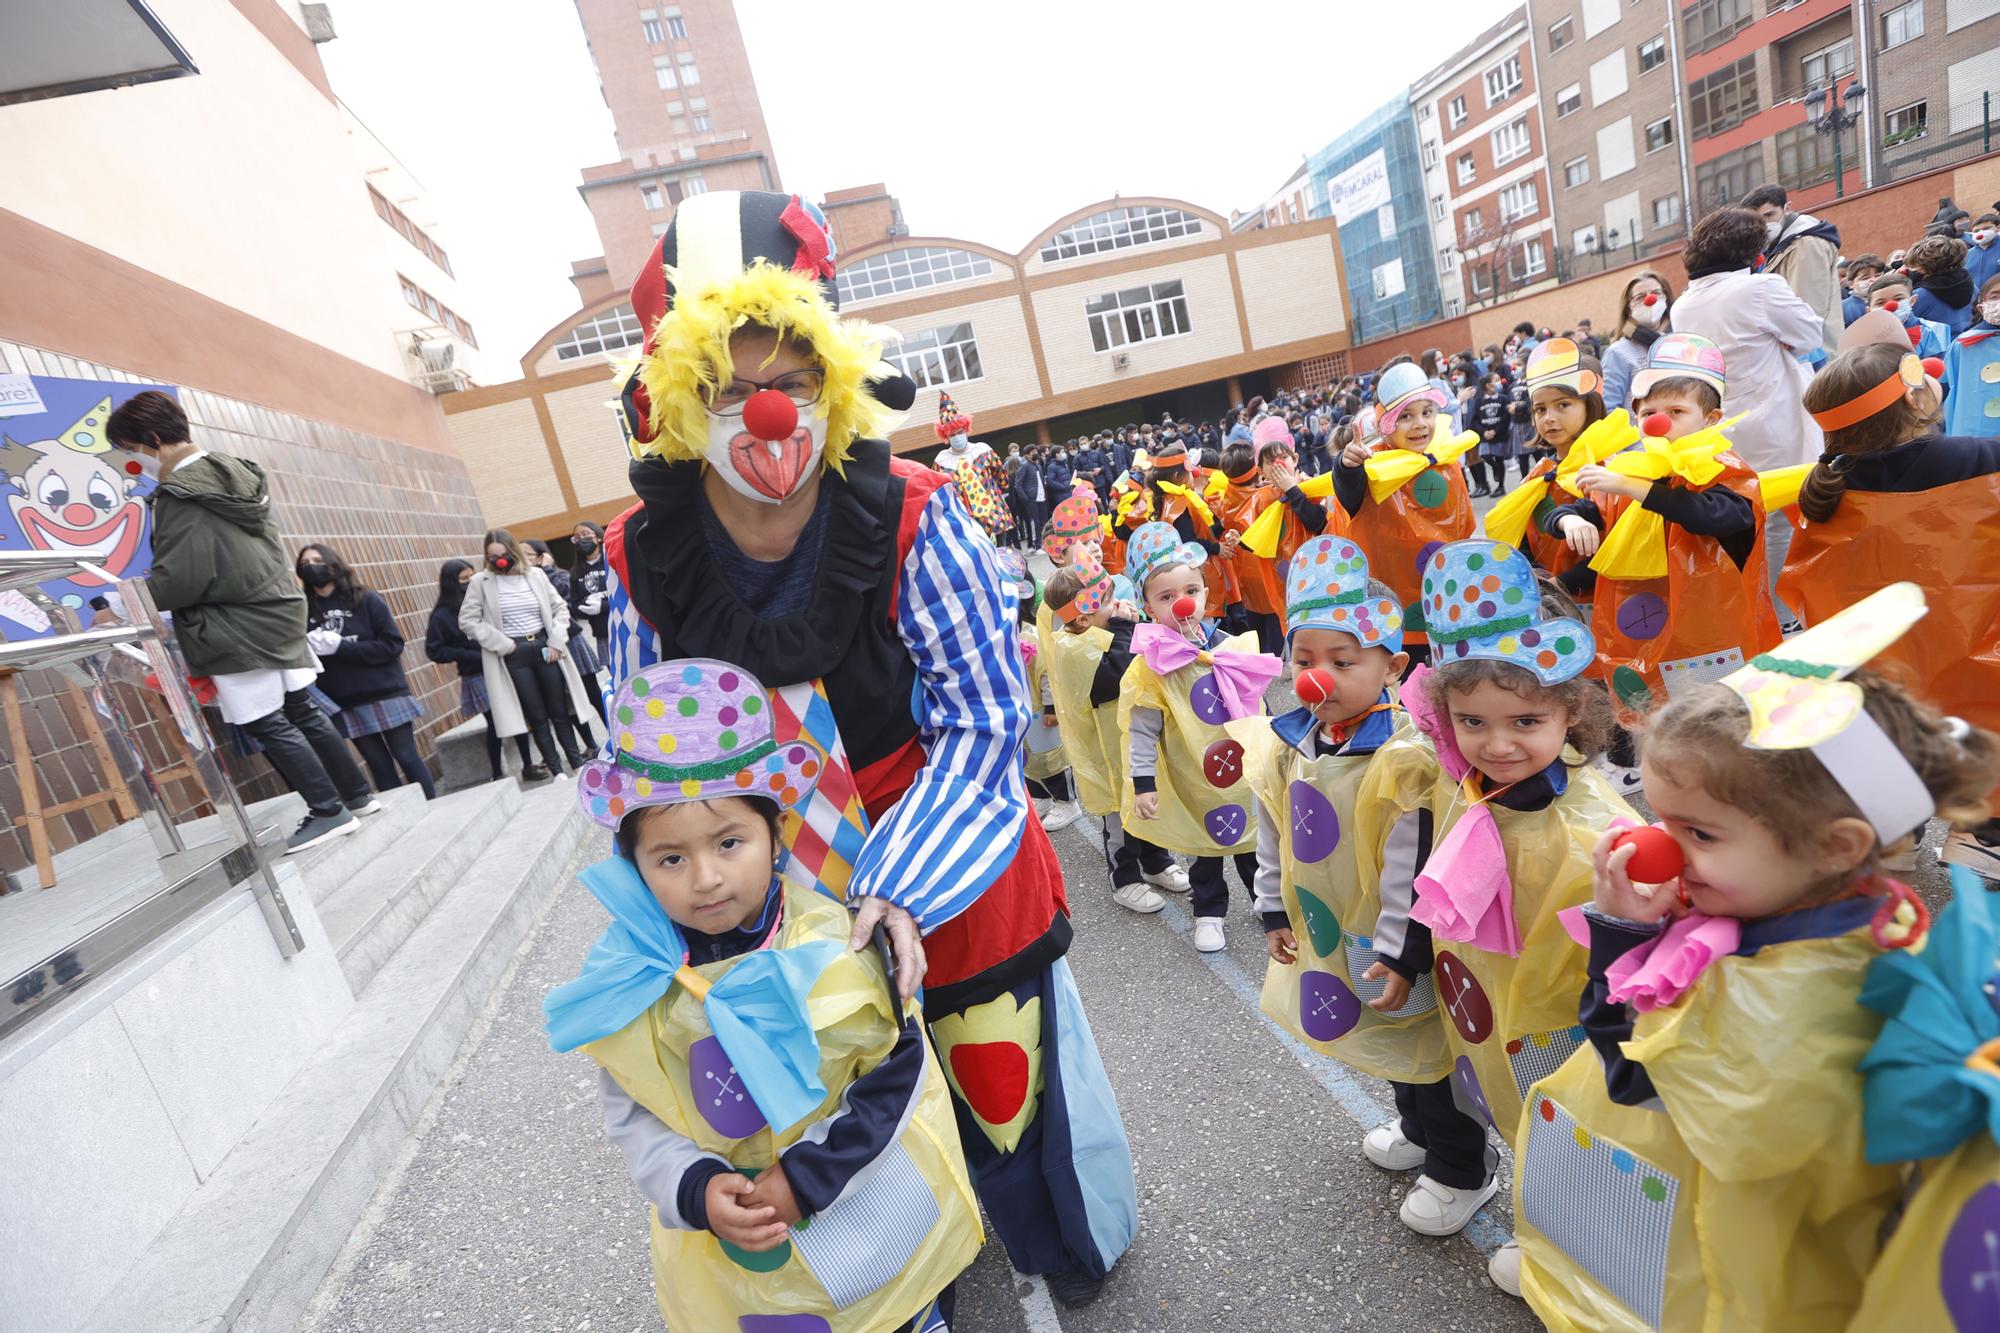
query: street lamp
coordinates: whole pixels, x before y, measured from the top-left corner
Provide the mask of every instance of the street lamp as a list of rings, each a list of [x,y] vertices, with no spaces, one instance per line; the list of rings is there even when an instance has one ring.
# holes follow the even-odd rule
[[[1600,272],[1608,269],[1608,256],[1617,250],[1620,234],[1619,228],[1613,227],[1598,239],[1596,251],[1600,258]]]
[[[1829,87],[1821,85],[1806,91],[1805,100],[1809,123],[1818,135],[1832,135],[1837,198],[1844,197],[1844,172],[1841,148],[1841,132],[1860,123],[1859,105],[1866,93],[1865,86],[1851,82],[1839,99],[1832,97]]]

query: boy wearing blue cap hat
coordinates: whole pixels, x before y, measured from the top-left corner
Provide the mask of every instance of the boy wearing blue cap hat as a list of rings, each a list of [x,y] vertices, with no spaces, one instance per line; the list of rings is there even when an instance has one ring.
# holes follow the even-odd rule
[[[1432,1235],[1457,1231],[1478,1207],[1492,1174],[1484,1125],[1457,1108],[1449,1077],[1451,1062],[1431,980],[1431,932],[1410,917],[1415,881],[1429,855],[1433,820],[1427,801],[1440,773],[1432,747],[1396,705],[1395,686],[1405,667],[1402,609],[1386,584],[1372,578],[1361,548],[1345,538],[1322,536],[1301,545],[1287,570],[1287,645],[1301,707],[1269,720],[1254,719],[1229,727],[1242,742],[1259,816],[1256,904],[1264,919],[1270,958],[1261,1001],[1263,1011],[1314,1049],[1391,1083],[1398,1115],[1363,1138],[1363,1153],[1383,1170],[1415,1170],[1464,1203],[1425,1227]]]

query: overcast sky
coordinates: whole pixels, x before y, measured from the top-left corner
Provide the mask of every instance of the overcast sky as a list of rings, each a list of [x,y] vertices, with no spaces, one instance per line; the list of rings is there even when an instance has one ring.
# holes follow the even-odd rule
[[[1506,0],[1430,0],[1415,11],[1367,0],[1233,0],[1229,3],[972,3],[967,0],[737,0],[737,8],[785,188],[813,198],[853,185],[885,181],[915,233],[959,236],[1015,251],[1055,217],[1113,193],[1179,196],[1222,213],[1258,205],[1312,152],[1514,7]],[[579,20],[570,0],[334,0],[335,41],[320,48],[337,92],[427,185],[493,381],[518,377],[519,355],[577,305],[568,263],[600,252],[589,215],[575,189],[581,167],[615,160],[610,118],[597,89]]]

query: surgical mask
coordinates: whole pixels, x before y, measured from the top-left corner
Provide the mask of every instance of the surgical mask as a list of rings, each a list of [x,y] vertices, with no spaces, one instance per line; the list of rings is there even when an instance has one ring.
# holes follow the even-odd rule
[[[2000,326],[2000,299],[1994,299],[1982,303],[1979,308],[1983,321],[1990,325]]]
[[[1782,220],[1774,220],[1766,223],[1765,234],[1767,243],[1775,242],[1779,238],[1782,228]]]
[[[760,439],[744,428],[743,417],[709,414],[705,459],[728,486],[746,498],[760,503],[779,504],[794,495],[813,477],[822,457],[826,424],[824,418],[801,418],[789,439],[774,442]]]
[[[1635,322],[1647,327],[1657,326],[1664,317],[1667,309],[1667,303],[1663,299],[1651,305],[1644,304],[1643,300],[1635,302],[1631,309],[1631,316]]]
[[[961,432],[951,436],[949,442],[951,450],[963,452],[969,445],[969,436]]]
[[[575,539],[572,544],[579,555],[588,558],[595,554],[598,548],[598,542],[593,539]]]
[[[1977,230],[1971,233],[1971,240],[1982,247],[1992,244],[1996,234],[1993,230]]]
[[[320,562],[301,562],[297,569],[298,575],[305,584],[315,589],[320,589],[332,586],[336,579],[329,566]]]
[[[143,477],[157,484],[160,480],[161,464],[159,457],[134,450],[119,450],[123,456],[122,471],[129,477]]]

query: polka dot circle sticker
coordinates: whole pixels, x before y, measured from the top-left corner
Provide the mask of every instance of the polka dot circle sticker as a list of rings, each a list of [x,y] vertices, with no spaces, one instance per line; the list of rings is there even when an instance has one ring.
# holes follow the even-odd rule
[[[1635,641],[1650,641],[1664,632],[1668,623],[1668,611],[1665,603],[1657,594],[1641,591],[1626,597],[1616,609],[1615,622],[1620,633]]]

